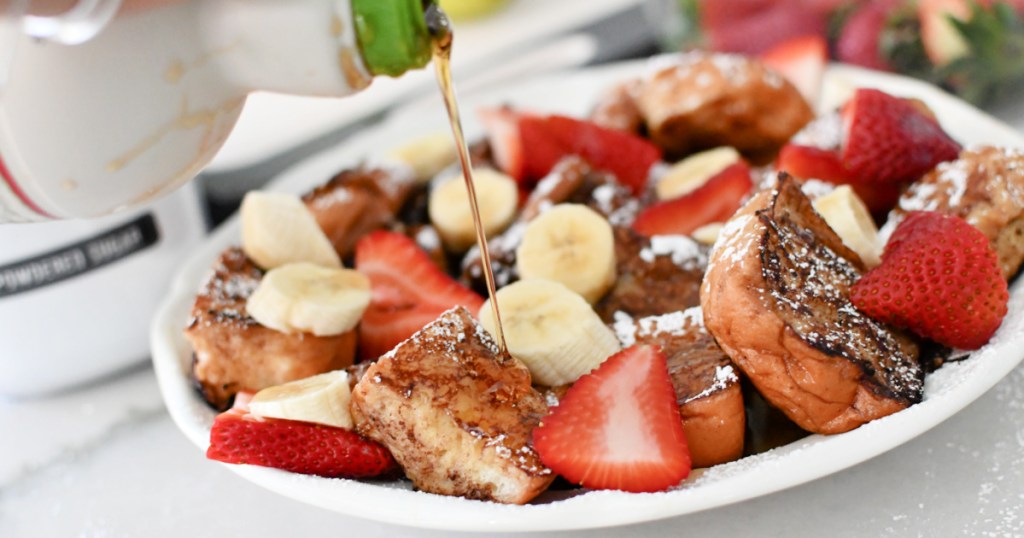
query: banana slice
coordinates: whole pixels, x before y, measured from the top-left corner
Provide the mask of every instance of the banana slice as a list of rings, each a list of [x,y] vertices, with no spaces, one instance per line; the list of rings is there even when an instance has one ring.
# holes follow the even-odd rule
[[[462,253],[476,242],[476,237],[467,189],[462,174],[440,183],[431,191],[428,206],[429,217],[449,250]],[[474,182],[480,214],[486,235],[489,237],[502,231],[510,224],[515,216],[518,199],[518,187],[514,179],[498,171],[488,168],[474,169]]]
[[[298,197],[292,194],[255,191],[247,193],[241,205],[242,249],[258,266],[268,270],[291,262],[308,262],[327,267],[341,267],[340,258],[314,217]]]
[[[562,284],[547,280],[534,279],[519,281],[501,289],[496,294],[509,353],[528,367],[535,383],[547,386],[557,386],[570,383],[597,367],[607,358],[620,350],[620,345],[614,333],[603,322],[584,299]],[[481,308],[478,316],[484,328],[491,334],[495,334],[495,323],[489,300]]]
[[[524,232],[521,243],[516,252],[518,272],[523,279],[537,278],[551,280],[561,283],[582,296],[587,302],[594,304],[610,289],[616,279],[616,264],[614,238],[611,226],[604,217],[585,206],[573,204],[559,204],[529,222]]]
[[[879,237],[877,228],[866,206],[848,185],[838,187],[830,193],[817,199],[813,203],[815,210],[822,215],[827,223],[840,237],[845,244],[859,255],[869,269],[879,265],[883,247]]]
[[[454,163],[457,156],[454,142],[451,133],[436,133],[415,140],[392,150],[388,156],[398,160],[412,168],[418,181],[425,182],[430,180],[444,169]]]
[[[322,267],[305,261],[281,266],[266,273],[247,302],[246,309],[251,316],[262,325],[283,332],[304,332],[319,336],[332,336],[350,331],[358,324],[371,299],[370,279],[355,270]]]
[[[691,235],[697,241],[705,245],[711,246],[716,242],[720,233],[724,226],[724,223],[709,223],[693,231]]]
[[[261,417],[292,420],[321,424],[348,429],[353,429],[353,422],[349,409],[351,394],[348,373],[344,370],[338,370],[263,389],[254,395],[249,404],[250,413]]]
[[[694,154],[674,164],[661,178],[656,184],[655,189],[657,197],[661,200],[674,199],[694,191],[729,166],[739,161],[741,157],[738,151],[731,147],[725,146]]]

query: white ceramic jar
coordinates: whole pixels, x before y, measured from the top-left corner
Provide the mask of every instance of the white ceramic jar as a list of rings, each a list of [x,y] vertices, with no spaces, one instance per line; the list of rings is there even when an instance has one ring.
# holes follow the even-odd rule
[[[235,123],[250,92],[261,90],[309,95],[342,96],[364,89],[376,75],[397,75],[425,65],[430,59],[431,40],[424,10],[434,6],[420,0],[179,0],[155,9],[119,14],[95,37],[75,46],[24,35],[15,44],[15,51],[0,98],[0,222],[25,221],[96,216],[144,203],[167,193],[193,178],[220,148]]]
[[[148,324],[184,256],[198,246],[205,233],[204,215],[193,183],[154,204],[143,208],[98,219],[0,225],[0,396],[31,396],[51,392],[94,379],[148,359]]]

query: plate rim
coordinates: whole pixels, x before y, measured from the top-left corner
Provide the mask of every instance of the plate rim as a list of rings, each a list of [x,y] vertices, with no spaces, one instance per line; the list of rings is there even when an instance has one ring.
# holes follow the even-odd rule
[[[262,467],[226,465],[231,471],[258,485],[298,501],[348,515],[410,527],[440,530],[521,532],[584,529],[626,525],[674,517],[753,499],[837,473],[902,445],[948,419],[994,386],[1024,359],[1024,349],[1012,350],[1013,338],[975,353],[962,364],[972,365],[968,377],[940,395],[846,433],[832,436],[813,435],[766,453],[696,472],[691,486],[662,493],[636,494],[613,491],[595,491],[541,505],[510,506],[386,487],[373,482],[310,477]],[[214,413],[200,401],[188,376],[191,352],[181,335],[195,291],[215,256],[229,244],[237,244],[239,226],[237,214],[216,229],[181,265],[152,322],[150,332],[152,358],[159,387],[173,421],[192,443],[205,451],[208,445],[208,425]],[[929,84],[905,77],[841,65],[830,65],[825,82],[841,93],[845,85],[880,87],[902,95],[914,95],[941,102],[935,109],[940,119],[967,113],[983,123],[994,139],[1003,138],[1024,149],[1024,136],[1011,127]],[[407,122],[413,112],[399,109],[357,138],[313,156],[282,172],[268,188],[292,191],[312,186],[346,163],[353,164],[373,153],[377,140]],[[557,84],[569,85],[598,79],[607,83],[640,72],[649,60],[636,60],[536,77],[465,101],[469,103],[517,102],[518,93]],[[1024,302],[1024,278],[1011,287],[1011,304]],[[998,334],[1017,328],[1018,340],[1024,341],[1022,327],[1008,327],[1005,321]],[[897,432],[880,442],[875,430]],[[755,482],[737,490],[735,482],[741,478]],[[701,483],[708,475],[727,474],[724,478]],[[457,507],[456,517],[445,516],[446,508]],[[400,511],[393,510],[394,503],[411,503]],[[983,359],[994,363],[983,369],[977,366]],[[762,459],[775,460],[776,465],[764,465]],[[359,503],[338,502],[339,497]],[[1014,312],[1024,309],[1020,303]]]

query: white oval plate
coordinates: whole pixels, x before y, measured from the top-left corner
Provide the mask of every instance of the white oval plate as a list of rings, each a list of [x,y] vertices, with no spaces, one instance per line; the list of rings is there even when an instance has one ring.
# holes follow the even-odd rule
[[[255,466],[228,466],[231,470],[257,484],[291,498],[334,511],[370,519],[416,527],[473,531],[531,531],[592,528],[642,522],[690,513],[758,497],[829,475],[881,454],[930,429],[968,405],[1010,372],[1024,356],[1024,279],[1012,287],[1009,313],[992,342],[963,362],[947,365],[927,378],[923,403],[845,434],[830,436],[814,435],[772,451],[694,473],[685,483],[668,493],[634,494],[613,491],[549,492],[529,506],[508,506],[412,491],[407,481],[367,482],[303,476]],[[237,217],[227,222],[184,264],[151,328],[152,354],[159,384],[172,418],[189,439],[205,451],[214,413],[200,398],[189,377],[191,350],[181,334],[196,290],[218,252],[240,240]],[[1016,131],[959,100],[919,81],[842,66],[829,67],[825,99],[834,103],[853,86],[875,86],[895,94],[922,98],[935,110],[942,124],[961,142],[1024,147],[1024,139]],[[407,108],[346,144],[323,153],[284,173],[275,183],[275,189],[301,192],[328,179],[337,171],[423,134],[448,130],[439,100]],[[614,82],[643,71],[644,62],[633,62],[536,79],[463,101],[468,135],[473,140],[480,131],[472,112],[476,105],[510,103],[523,107],[583,116],[597,94]]]

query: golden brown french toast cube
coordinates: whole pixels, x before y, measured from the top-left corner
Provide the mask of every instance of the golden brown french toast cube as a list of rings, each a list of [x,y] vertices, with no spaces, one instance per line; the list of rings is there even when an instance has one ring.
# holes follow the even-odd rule
[[[1004,277],[1010,279],[1018,272],[1024,260],[1024,153],[1016,149],[987,146],[964,149],[956,160],[942,163],[910,186],[900,198],[898,206],[890,216],[891,223],[885,227],[893,229],[907,212],[917,210],[930,210],[960,217],[980,230],[989,240],[997,255]]]
[[[229,248],[218,258],[195,300],[184,335],[194,348],[193,375],[205,399],[217,409],[226,409],[235,393],[244,390],[253,391],[349,366],[353,363],[357,338],[355,330],[337,336],[321,337],[300,333],[288,334],[262,326],[247,313],[246,302],[258,285],[264,274],[239,248]]]
[[[386,446],[418,489],[427,492],[515,504],[525,504],[547,488],[555,475],[542,464],[529,442],[532,431],[547,412],[545,401],[532,387],[529,371],[514,358],[499,355],[496,344],[465,308],[459,307],[448,311],[373,364],[353,391],[351,409],[356,428],[359,433]]]
[[[700,296],[707,330],[767,401],[784,412],[795,423],[809,432],[830,434],[848,431],[873,420],[899,411],[922,400],[924,381],[917,342],[908,334],[867,317],[850,302],[849,289],[865,270],[861,260],[818,215],[797,182],[782,172],[774,189],[757,194],[725,227],[713,251]]]
[[[666,357],[671,381],[674,388],[693,467],[706,467],[735,460],[743,456],[746,422],[743,396],[739,377],[729,358],[705,329],[701,308],[697,306],[683,311],[635,319],[621,312],[616,315],[615,332],[624,347],[639,344],[658,345]]]
[[[399,167],[360,167],[343,170],[326,183],[305,194],[302,199],[340,256],[345,257],[351,254],[358,239],[370,231],[385,227],[393,222],[397,213],[415,189],[416,185],[410,171]]]

